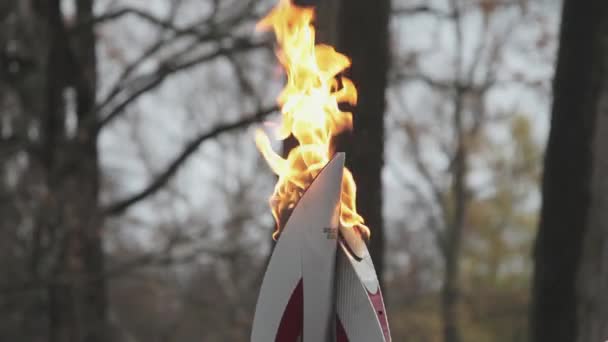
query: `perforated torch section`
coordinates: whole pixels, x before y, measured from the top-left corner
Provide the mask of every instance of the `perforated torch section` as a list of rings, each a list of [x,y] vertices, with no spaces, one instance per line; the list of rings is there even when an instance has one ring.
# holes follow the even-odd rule
[[[340,245],[337,252],[337,279],[336,286],[337,298],[336,303],[338,320],[343,328],[348,342],[390,342],[390,336],[387,341],[374,304],[370,299],[368,292],[360,277],[357,273],[353,263],[359,262],[349,255],[344,246]]]

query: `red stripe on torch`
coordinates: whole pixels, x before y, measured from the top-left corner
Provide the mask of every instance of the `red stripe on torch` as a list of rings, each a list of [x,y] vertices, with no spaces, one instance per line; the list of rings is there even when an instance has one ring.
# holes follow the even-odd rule
[[[303,326],[303,283],[301,278],[291,296],[286,307],[279,326],[276,337],[275,342],[297,342],[302,334]]]

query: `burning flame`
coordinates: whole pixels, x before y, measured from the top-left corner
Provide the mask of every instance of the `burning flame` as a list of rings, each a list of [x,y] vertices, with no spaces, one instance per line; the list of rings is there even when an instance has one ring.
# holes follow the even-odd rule
[[[331,160],[333,153],[331,138],[343,131],[352,129],[352,113],[341,111],[337,105],[344,102],[355,105],[357,100],[357,91],[352,81],[345,77],[337,78],[338,74],[350,66],[349,58],[327,45],[315,45],[315,30],[312,24],[314,9],[294,6],[290,0],[280,0],[279,4],[264,18],[259,22],[257,27],[263,29],[273,28],[280,46],[277,56],[287,75],[287,83],[278,98],[278,102],[281,106],[282,121],[278,130],[278,136],[282,141],[292,134],[299,143],[288,155],[287,159],[283,159],[273,151],[268,137],[260,129],[256,133],[256,145],[271,168],[279,176],[274,192],[270,199],[270,204],[278,228],[273,235],[275,239],[280,232],[281,219],[291,211],[304,192],[325,165]],[[341,192],[341,209],[340,220],[341,228],[352,228],[369,238],[369,230],[364,224],[364,220],[356,211],[356,186],[351,173],[345,167]]]

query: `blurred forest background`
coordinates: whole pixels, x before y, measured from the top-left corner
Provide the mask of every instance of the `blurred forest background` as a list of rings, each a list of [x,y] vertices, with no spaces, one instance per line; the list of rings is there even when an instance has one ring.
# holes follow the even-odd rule
[[[0,341],[101,342],[248,341],[257,293],[272,242],[273,221],[266,201],[276,181],[253,145],[253,127],[277,118],[276,98],[284,80],[274,56],[274,37],[254,30],[255,23],[276,3],[272,0],[0,0]],[[350,74],[361,94],[354,116],[354,132],[340,142],[359,187],[359,208],[371,229],[370,249],[383,282],[394,341],[433,342],[533,341],[538,342],[596,342],[608,339],[608,169],[602,148],[608,141],[608,3],[604,0],[335,0],[304,2],[318,6],[318,40],[330,43],[354,59]]]

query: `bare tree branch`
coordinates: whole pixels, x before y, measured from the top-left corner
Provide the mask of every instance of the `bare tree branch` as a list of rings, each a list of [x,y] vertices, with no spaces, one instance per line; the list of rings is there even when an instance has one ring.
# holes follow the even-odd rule
[[[277,110],[276,106],[263,109],[240,120],[229,124],[222,124],[209,131],[198,136],[185,145],[181,153],[169,164],[165,170],[161,173],[149,184],[145,188],[138,192],[114,203],[107,206],[103,212],[106,215],[112,216],[121,214],[130,207],[135,204],[160,190],[175,174],[180,167],[198,148],[205,141],[226,132],[246,127],[261,120]]]
[[[449,91],[454,88],[454,80],[442,80],[436,79],[423,73],[418,71],[414,72],[410,72],[406,71],[398,70],[390,77],[389,84],[393,86],[406,82],[416,82],[414,81],[422,82],[434,89],[442,91]]]
[[[102,119],[99,120],[95,131],[98,132],[123,112],[125,108],[144,94],[160,85],[167,77],[178,72],[184,71],[203,63],[212,60],[216,58],[259,48],[269,47],[269,43],[265,41],[257,42],[253,42],[238,40],[229,47],[221,47],[210,53],[205,54],[187,59],[177,63],[171,60],[166,61],[159,66],[155,71],[137,78],[130,83],[130,91],[124,91],[121,99],[108,110],[104,112],[103,107],[110,105],[113,101],[107,101],[99,106],[96,110],[102,112]],[[114,97],[119,97],[121,92],[119,89]]]
[[[182,28],[175,25],[173,21],[157,17],[141,9],[131,7],[127,7],[109,12],[93,18],[89,21],[77,26],[72,30],[76,32],[84,27],[100,24],[110,21],[122,18],[128,15],[132,15],[142,19],[156,26],[160,27],[177,35],[185,35],[198,36],[203,33],[198,28],[199,25],[191,25]]]
[[[103,117],[99,123],[89,122],[94,125],[93,132],[98,133],[100,129],[122,113],[124,108],[141,95],[156,87],[169,75],[186,69],[220,56],[264,46],[270,46],[271,43],[257,42],[241,37],[234,37],[234,30],[242,23],[251,20],[257,20],[261,16],[253,10],[258,0],[248,0],[235,13],[218,20],[218,4],[214,2],[214,8],[211,14],[187,26],[179,27],[173,22],[174,16],[170,15],[164,19],[159,18],[140,9],[134,8],[125,8],[104,14],[96,18],[91,22],[86,22],[72,29],[72,33],[84,26],[120,18],[126,15],[135,15],[148,21],[160,27],[162,31],[170,33],[169,36],[161,35],[157,41],[143,51],[141,55],[126,66],[119,78],[106,97],[96,106],[95,111],[100,114],[93,117]],[[167,45],[183,37],[191,37],[195,39],[184,48],[161,62],[159,68],[154,72],[129,80],[130,76],[141,65]],[[201,43],[214,43],[220,46],[216,52],[188,59],[180,63],[184,56],[189,56]],[[102,108],[112,105],[117,97],[127,98],[124,102],[120,102],[108,111]],[[128,87],[133,87],[130,95],[123,93],[129,91]],[[84,127],[91,127],[87,123]],[[102,109],[106,113],[101,113]]]
[[[391,14],[396,16],[400,16],[405,15],[403,16],[414,15],[432,15],[437,17],[446,18],[452,18],[455,14],[447,12],[434,8],[427,5],[420,5],[418,6],[392,9]]]
[[[395,16],[431,15],[443,19],[456,19],[460,16],[458,12],[462,12],[476,8],[480,5],[476,2],[471,2],[473,3],[460,4],[456,7],[452,5],[452,11],[446,11],[423,4],[411,7],[397,8],[391,10],[391,14]],[[526,7],[521,0],[508,0],[502,1],[494,0],[490,2],[494,9],[501,7],[519,6],[523,11]]]

